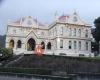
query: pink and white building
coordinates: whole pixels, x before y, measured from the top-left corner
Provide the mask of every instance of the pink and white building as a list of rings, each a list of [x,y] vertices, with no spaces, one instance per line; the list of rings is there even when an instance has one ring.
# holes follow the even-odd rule
[[[54,55],[58,55],[75,56],[87,56],[94,55],[91,52],[91,25],[88,24],[82,20],[76,12],[72,13],[74,14],[69,15],[55,16],[55,19],[52,24],[48,25],[45,25],[41,23],[35,19],[30,16],[26,17],[23,17],[18,20],[14,22],[9,22],[7,26],[6,41],[6,47],[9,48],[13,48],[14,53],[17,54],[22,54],[20,53],[29,54],[33,54],[36,47],[40,44],[40,45],[43,44],[44,54]]]

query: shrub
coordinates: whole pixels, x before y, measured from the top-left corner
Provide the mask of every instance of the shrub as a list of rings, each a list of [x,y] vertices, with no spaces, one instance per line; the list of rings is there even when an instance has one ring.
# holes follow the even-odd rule
[[[51,70],[43,69],[38,69],[34,68],[36,69],[32,68],[6,68],[0,67],[0,72],[6,72],[19,73],[31,74],[35,74],[46,75],[50,75],[51,74]]]
[[[13,53],[12,49],[4,48],[0,48],[0,54],[2,54],[2,58],[7,58],[11,57]]]

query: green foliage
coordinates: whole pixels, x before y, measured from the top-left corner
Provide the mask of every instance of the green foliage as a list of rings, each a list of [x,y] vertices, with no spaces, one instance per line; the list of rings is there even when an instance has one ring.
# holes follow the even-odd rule
[[[80,60],[87,61],[88,63],[88,61],[92,62],[93,61],[100,61],[100,57],[79,57],[78,60],[82,61]]]
[[[31,74],[35,74],[46,75],[50,75],[51,74],[51,70],[43,69],[38,69],[34,68],[36,69],[32,68],[5,68],[1,67],[0,70],[0,72],[6,72],[19,73]]]
[[[0,54],[2,54],[1,58],[7,58],[11,57],[13,52],[12,53],[12,49],[4,48],[0,48]]]
[[[5,43],[6,35],[0,35],[0,47],[4,48],[5,47]]]
[[[99,44],[96,42],[91,42],[91,48],[92,52],[100,51],[99,50]],[[99,54],[95,53],[95,57],[96,56]]]
[[[3,55],[4,57],[8,57],[12,56],[12,49],[3,48],[2,51],[3,49]]]
[[[30,54],[25,54],[19,61],[15,62],[9,66],[7,66],[7,68],[2,67],[0,68],[0,72],[5,72],[18,73],[33,74],[48,75],[52,74],[53,72],[57,72],[59,74],[60,74],[59,72],[65,72],[70,74],[71,72],[71,74],[78,73],[100,73],[100,57],[74,57],[62,56],[58,55],[60,56],[52,55],[43,55],[42,57],[35,55],[32,54],[28,55]]]
[[[72,57],[56,55],[46,55],[40,56],[42,57],[32,54],[28,55],[30,54],[26,54],[18,61],[13,63],[6,67],[9,67],[7,68],[11,67],[16,68],[14,67],[21,68],[26,68],[26,69],[28,68],[33,69],[31,68],[41,69],[39,70],[33,70],[32,73],[43,74],[44,74],[47,72],[43,70],[59,71],[58,72],[62,71],[60,72],[75,73],[81,72],[85,73],[83,72],[90,73],[100,73],[100,67],[99,69],[100,65],[100,57]],[[27,71],[25,70],[25,72],[29,72]]]

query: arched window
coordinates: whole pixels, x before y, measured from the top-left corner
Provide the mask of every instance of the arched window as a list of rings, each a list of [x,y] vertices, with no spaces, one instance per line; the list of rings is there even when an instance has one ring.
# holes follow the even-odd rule
[[[61,35],[63,35],[63,27],[61,27]]]
[[[17,43],[17,48],[21,48],[21,41],[19,39]]]
[[[42,49],[45,49],[45,43],[42,41],[41,43]]]
[[[74,49],[78,48],[77,47],[76,44],[77,44],[75,40],[74,43]]]
[[[78,45],[80,51],[81,49],[81,41],[79,41],[79,47]]]
[[[74,28],[74,36],[76,36],[76,28]]]
[[[9,48],[14,48],[14,40],[10,40],[9,44]]]
[[[69,28],[69,36],[72,36],[72,30],[73,29]]]
[[[86,42],[86,50],[88,50],[88,42]]]
[[[33,25],[32,24],[31,20],[28,20],[27,24],[29,25]]]
[[[47,45],[47,49],[51,50],[51,42],[48,42]]]
[[[60,40],[60,48],[63,48],[63,40]]]
[[[69,41],[69,49],[72,49],[72,43],[73,42]]]
[[[88,30],[86,30],[85,37],[88,37]]]
[[[79,29],[79,37],[81,37],[81,29]]]
[[[74,16],[73,21],[76,22],[77,22],[77,18],[78,17]]]
[[[27,42],[27,50],[30,51],[35,50],[36,43],[34,39],[32,38],[30,38]]]

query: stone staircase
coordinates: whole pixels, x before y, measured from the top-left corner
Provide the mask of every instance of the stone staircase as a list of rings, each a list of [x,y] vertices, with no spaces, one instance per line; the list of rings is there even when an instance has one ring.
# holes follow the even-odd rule
[[[7,67],[12,64],[18,61],[22,58],[23,58],[24,54],[20,54],[22,55],[17,55],[18,57],[14,59],[13,59],[6,64],[5,65],[4,67]]]

